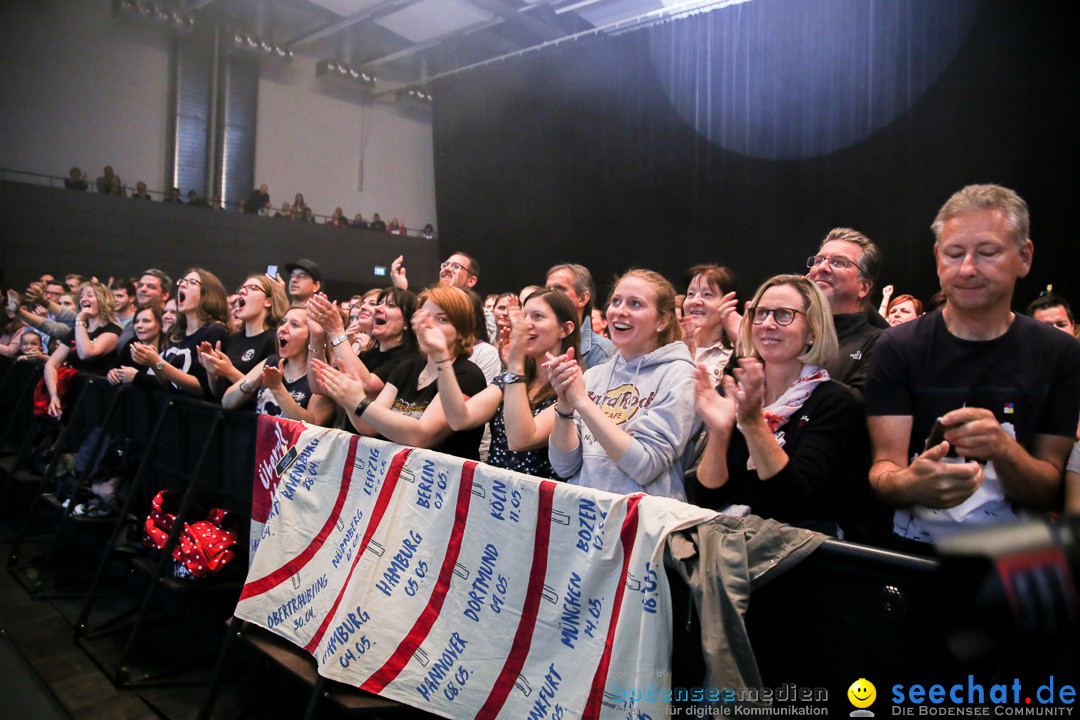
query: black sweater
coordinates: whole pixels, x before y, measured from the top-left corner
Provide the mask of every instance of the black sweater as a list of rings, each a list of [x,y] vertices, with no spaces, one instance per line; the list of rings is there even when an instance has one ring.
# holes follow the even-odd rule
[[[760,480],[756,471],[746,469],[750,451],[741,432],[733,431],[727,454],[729,480],[723,487],[711,491],[693,480],[694,497],[700,506],[721,509],[730,504],[747,504],[755,515],[835,534],[835,525],[843,528],[846,539],[863,542],[878,536],[883,518],[881,509],[874,500],[868,483],[869,453],[866,426],[860,403],[843,384],[832,380],[819,384],[804,404],[781,429],[784,440],[783,449],[790,459],[781,471],[767,480]]]

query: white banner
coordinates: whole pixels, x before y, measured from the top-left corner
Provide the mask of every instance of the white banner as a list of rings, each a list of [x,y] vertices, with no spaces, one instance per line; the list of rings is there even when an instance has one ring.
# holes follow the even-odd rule
[[[669,532],[710,519],[716,513],[670,499],[641,495],[623,496],[534,478],[441,454],[264,416],[260,418],[253,508],[251,565],[235,615],[268,629],[312,653],[325,676],[449,718],[668,718],[667,703],[631,692],[644,687],[668,688],[671,628],[668,587],[662,564],[663,542]]]

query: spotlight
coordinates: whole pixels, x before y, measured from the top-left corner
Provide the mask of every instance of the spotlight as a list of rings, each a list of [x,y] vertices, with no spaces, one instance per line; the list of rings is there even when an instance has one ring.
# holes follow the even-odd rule
[[[239,30],[235,30],[233,38],[235,51],[258,56],[271,57],[287,62],[291,61],[293,55],[291,50],[275,43],[270,39]]]
[[[194,18],[189,14],[160,6],[151,1],[137,0],[120,0],[113,5],[114,17],[130,20],[145,25],[187,34],[193,31],[194,25]]]
[[[373,86],[376,82],[376,78],[339,60],[329,58],[325,58],[316,62],[316,76],[321,77],[325,75],[330,75],[339,77],[345,80],[369,87]]]

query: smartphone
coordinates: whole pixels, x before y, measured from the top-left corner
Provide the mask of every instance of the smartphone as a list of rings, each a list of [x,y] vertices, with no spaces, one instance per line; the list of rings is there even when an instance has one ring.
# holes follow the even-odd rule
[[[924,451],[945,441],[944,433],[952,426],[945,425],[939,416],[935,421],[927,437],[924,447]],[[945,457],[954,458],[958,456],[951,444]]]
[[[278,265],[268,265],[267,267],[266,274],[272,278],[276,278],[278,274]]]

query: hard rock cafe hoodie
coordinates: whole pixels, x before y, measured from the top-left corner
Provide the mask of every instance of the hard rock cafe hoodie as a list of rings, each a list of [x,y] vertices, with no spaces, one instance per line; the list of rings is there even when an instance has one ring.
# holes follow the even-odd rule
[[[622,494],[640,492],[685,500],[683,479],[688,445],[699,425],[694,409],[694,364],[685,342],[672,342],[628,363],[618,351],[607,361],[586,371],[584,377],[588,396],[624,431],[632,435],[632,441],[617,462],[608,455],[579,416],[575,418],[580,444],[575,450],[563,451],[549,443],[549,459],[555,472],[572,483]]]

